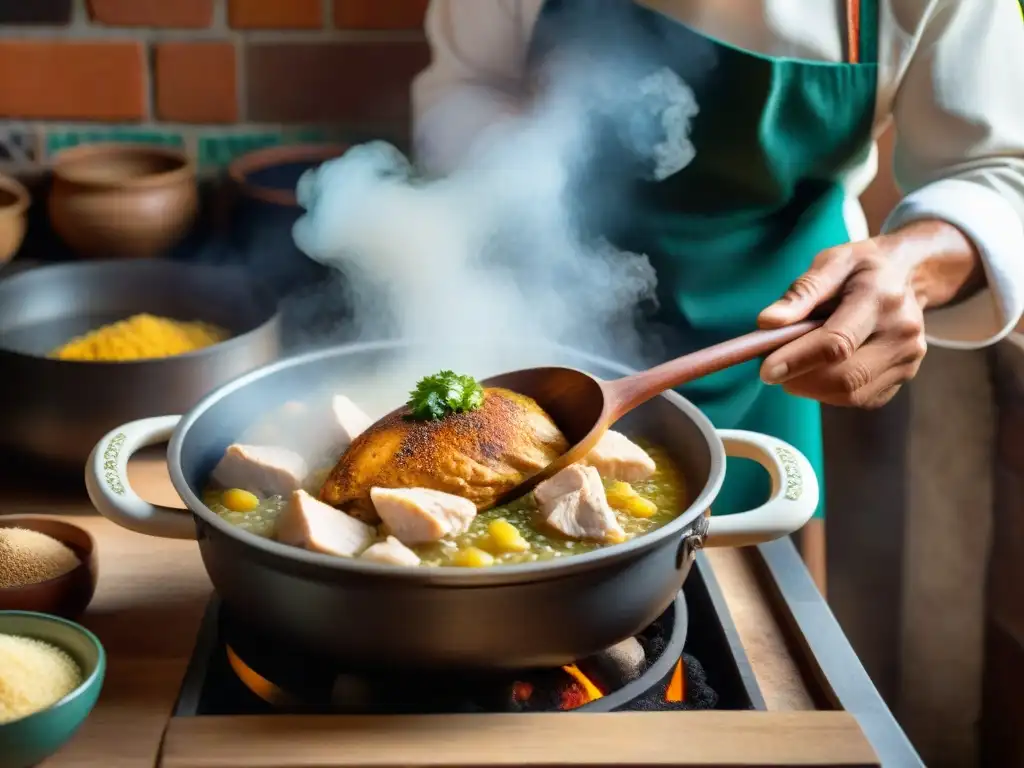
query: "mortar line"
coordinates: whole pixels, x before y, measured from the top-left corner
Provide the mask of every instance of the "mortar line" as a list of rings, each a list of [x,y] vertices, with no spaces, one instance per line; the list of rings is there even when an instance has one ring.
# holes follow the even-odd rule
[[[316,129],[328,131],[338,126],[338,123],[330,121],[312,121],[296,123],[265,121],[226,124],[222,123],[187,123],[176,121],[155,121],[155,126],[169,133],[193,130],[212,131],[218,133],[237,133],[241,134],[255,132],[293,133],[297,131]],[[80,120],[40,119],[6,119],[1,122],[4,130],[19,131],[31,130],[35,126],[58,127],[64,130],[78,132],[132,129],[149,127],[136,122],[111,122]],[[381,122],[376,125],[387,125],[387,122]],[[371,125],[371,123],[349,125]]]
[[[87,0],[74,0],[71,7],[71,19],[68,30],[84,30],[90,25],[87,4]]]
[[[17,27],[0,25],[0,41],[23,41],[53,40],[83,42],[122,42],[135,41],[146,34],[153,43],[179,41],[203,41],[224,39],[226,30],[210,28],[196,29],[163,29],[120,27],[110,27],[84,23],[78,27],[71,25],[64,27],[26,25]],[[421,30],[346,30],[321,29],[317,30],[247,30],[243,32],[250,43],[269,43],[273,42],[314,44],[333,43],[358,44],[374,43],[378,44],[424,42],[426,37]]]
[[[210,26],[209,28],[214,31],[218,31],[222,32],[229,31],[229,26],[227,20],[227,0],[215,0],[213,7],[213,13]]]

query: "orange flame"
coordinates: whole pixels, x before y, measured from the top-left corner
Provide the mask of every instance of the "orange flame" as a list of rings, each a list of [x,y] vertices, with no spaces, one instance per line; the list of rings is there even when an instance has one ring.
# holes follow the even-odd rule
[[[259,674],[245,663],[231,647],[227,645],[226,652],[229,663],[239,680],[251,691],[265,701],[273,705],[288,706],[298,703],[296,698]],[[578,684],[562,692],[562,708],[567,710],[578,707],[604,696],[601,690],[575,665],[569,665],[561,668]],[[515,682],[512,694],[515,701],[522,703],[528,700],[534,693],[533,686],[528,682]]]
[[[583,701],[578,702],[575,707],[603,697],[604,695],[594,683],[574,665],[563,666],[563,670],[569,674],[581,687],[586,697]]]
[[[231,647],[227,645],[226,650],[229,663],[236,675],[247,688],[263,700],[273,705],[282,705],[287,706],[295,703],[295,699],[285,691],[263,677],[244,662]]]
[[[518,703],[524,703],[533,695],[533,686],[528,682],[524,682],[518,681],[513,686],[513,700]]]
[[[680,659],[675,668],[666,692],[665,699],[668,702],[679,703],[685,701],[685,677],[684,673],[683,660]]]

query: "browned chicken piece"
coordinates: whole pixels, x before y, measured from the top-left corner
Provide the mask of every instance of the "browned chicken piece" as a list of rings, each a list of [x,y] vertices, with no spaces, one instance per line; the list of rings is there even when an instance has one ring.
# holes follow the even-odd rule
[[[370,488],[427,488],[463,497],[471,501],[480,511],[489,508],[505,493],[564,453],[569,447],[563,435],[548,415],[532,399],[505,389],[487,387],[483,404],[479,409],[459,414],[450,414],[438,421],[416,421],[407,419],[408,409],[402,409],[382,419],[357,437],[335,466],[321,489],[320,499],[367,522],[376,523],[379,518],[370,497]]]

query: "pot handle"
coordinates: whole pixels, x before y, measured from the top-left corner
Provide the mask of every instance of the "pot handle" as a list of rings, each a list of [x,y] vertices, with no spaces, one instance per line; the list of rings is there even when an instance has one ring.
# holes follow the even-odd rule
[[[182,510],[151,504],[140,497],[132,488],[128,479],[127,464],[132,455],[142,448],[164,442],[170,438],[181,418],[176,415],[139,419],[116,428],[103,437],[92,450],[85,467],[85,482],[89,497],[96,509],[106,518],[123,527],[136,532],[165,538],[196,539],[195,524],[190,513]]]
[[[772,491],[767,502],[753,510],[727,515],[716,516],[712,514],[708,519],[708,529],[703,547],[747,546],[768,542],[796,532],[812,517],[819,503],[820,493],[818,478],[808,459],[798,450],[784,441],[759,433],[740,430],[718,430],[728,456],[754,460],[766,469],[771,477]]]

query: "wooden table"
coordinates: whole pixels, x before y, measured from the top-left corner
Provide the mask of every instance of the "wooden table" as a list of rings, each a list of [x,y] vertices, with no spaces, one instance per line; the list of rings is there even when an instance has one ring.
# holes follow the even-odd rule
[[[108,651],[109,665],[106,683],[96,709],[72,742],[46,764],[47,768],[108,765],[153,768],[160,758],[162,740],[211,588],[195,543],[146,537],[122,529],[95,514],[83,491],[57,494],[21,490],[0,491],[0,514],[51,514],[89,530],[96,537],[100,560],[100,575],[96,598],[81,621],[98,635]],[[781,715],[746,735],[753,749],[770,748],[771,740],[783,741],[772,725],[793,721],[815,706],[794,651],[765,594],[756,567],[747,554],[736,549],[707,552],[770,712]],[[840,760],[828,765],[862,765],[875,764],[852,717],[844,712],[814,713],[831,754]],[[152,454],[135,458],[129,470],[134,487],[151,502],[181,507],[160,457]],[[216,764],[217,734],[197,725],[193,737],[210,742],[209,764]],[[708,712],[693,721],[719,728],[730,713]],[[198,763],[164,755],[163,765],[194,765]],[[589,715],[581,717],[633,718],[629,715]],[[281,743],[288,743],[290,734],[280,731]],[[259,764],[279,765],[272,756]],[[778,745],[792,754],[793,746]],[[778,762],[782,765],[796,765],[802,762]]]

